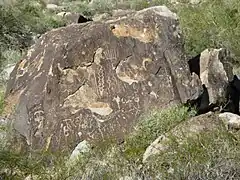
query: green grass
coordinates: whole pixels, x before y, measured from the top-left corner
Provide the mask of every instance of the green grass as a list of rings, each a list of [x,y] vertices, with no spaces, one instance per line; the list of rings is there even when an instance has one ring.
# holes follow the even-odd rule
[[[167,152],[157,154],[153,156],[144,164],[142,162],[142,157],[145,150],[154,140],[162,134],[170,131],[181,122],[186,121],[196,112],[188,112],[186,107],[175,107],[170,109],[154,111],[147,115],[141,118],[134,131],[130,134],[126,136],[126,141],[120,145],[116,145],[114,138],[104,141],[89,152],[79,157],[78,161],[71,165],[67,163],[68,155],[55,153],[56,154],[40,153],[32,152],[31,157],[11,150],[3,149],[0,153],[0,169],[9,169],[8,176],[16,179],[20,179],[32,174],[38,177],[38,179],[64,179],[69,180],[73,178],[78,179],[83,176],[89,179],[117,179],[124,176],[152,178],[157,179],[157,176],[163,179],[220,179],[236,179],[240,178],[240,155],[239,133],[235,134],[231,134],[227,132],[224,126],[220,126],[217,130],[210,132],[203,132],[195,136],[188,137],[182,144],[177,144],[173,137],[168,143],[169,147]]]
[[[8,50],[3,51],[2,54],[5,60],[3,65],[5,65],[5,66],[9,64],[12,64],[17,62],[21,59],[22,55],[21,51],[8,49]]]
[[[5,150],[0,152],[1,165],[0,169],[9,169],[14,172],[18,172],[15,176],[15,178],[31,174],[37,175],[43,179],[53,175],[52,179],[64,178],[69,176],[74,177],[83,176],[81,175],[92,171],[95,173],[90,173],[89,178],[92,179],[98,179],[104,176],[106,178],[115,178],[126,173],[131,173],[130,169],[135,169],[140,163],[139,159],[141,159],[146,147],[156,138],[163,133],[169,130],[182,121],[186,120],[190,115],[185,107],[175,107],[167,110],[151,112],[149,115],[142,117],[134,132],[126,137],[126,141],[122,147],[116,145],[115,140],[110,138],[97,146],[90,152],[80,157],[78,161],[72,166],[66,166],[66,159],[69,156],[43,153],[38,154],[32,153],[31,157],[25,155],[11,150]],[[51,163],[50,167],[47,166],[46,159],[50,159]],[[9,176],[14,176],[11,172]],[[55,157],[61,157],[60,159]],[[40,172],[46,172],[45,174]]]
[[[2,114],[4,105],[4,90],[3,92],[0,88],[0,116]]]
[[[167,132],[181,122],[189,118],[194,112],[187,112],[188,108],[186,107],[175,107],[170,109],[162,110],[156,110],[152,112],[141,120],[139,124],[137,125],[136,129],[137,130],[126,139],[125,152],[127,158],[133,159],[137,158],[142,157],[142,156],[146,149],[156,138],[162,134]]]
[[[240,156],[239,151],[240,145],[238,141],[230,134],[223,128],[221,128],[212,132],[202,133],[195,137],[188,138],[182,145],[176,145],[174,141],[172,141],[170,150],[166,152],[155,155],[152,159],[149,164],[151,171],[160,172],[163,179],[167,178],[170,179],[226,179],[240,179],[240,172],[239,174],[240,167]],[[172,172],[169,172],[169,169],[172,169]]]
[[[233,179],[239,179],[240,175],[239,171],[240,167],[239,151],[240,145],[236,139],[237,135],[228,133],[224,126],[219,126],[219,129],[209,132],[203,132],[196,135],[188,137],[181,145],[176,143],[175,138],[170,138],[168,151],[151,157],[149,161],[145,164],[142,164],[142,156],[146,148],[160,135],[169,131],[180,123],[189,119],[195,112],[187,112],[187,109],[183,107],[176,107],[166,110],[153,112],[149,115],[144,117],[137,126],[136,130],[126,137],[125,143],[119,146],[116,145],[110,140],[103,143],[91,152],[87,162],[84,162],[84,169],[92,172],[89,176],[90,179],[98,179],[103,176],[107,179],[116,179],[125,176],[152,178],[161,177],[161,179],[220,179],[224,179],[228,178]]]

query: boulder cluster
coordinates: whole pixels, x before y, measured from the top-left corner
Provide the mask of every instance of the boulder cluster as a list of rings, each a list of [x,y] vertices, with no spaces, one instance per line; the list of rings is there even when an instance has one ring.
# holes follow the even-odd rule
[[[157,6],[138,11],[118,12],[116,16],[109,17],[100,21],[93,21],[82,16],[76,16],[78,20],[65,27],[52,30],[42,35],[29,50],[26,56],[17,63],[10,76],[5,97],[6,104],[4,110],[5,115],[13,121],[14,130],[22,137],[26,147],[33,149],[56,150],[73,150],[79,142],[89,141],[93,143],[111,136],[115,137],[121,141],[126,133],[130,131],[141,115],[153,109],[163,109],[178,104],[189,104],[196,107],[199,115],[214,110],[239,114],[239,98],[240,86],[238,77],[232,73],[232,57],[227,49],[207,49],[197,56],[188,60],[184,51],[184,42],[177,15],[164,6]],[[58,15],[71,17],[67,12]]]

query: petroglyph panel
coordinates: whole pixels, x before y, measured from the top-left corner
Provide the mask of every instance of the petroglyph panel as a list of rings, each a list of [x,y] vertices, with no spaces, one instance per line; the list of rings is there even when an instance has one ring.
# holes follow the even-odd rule
[[[46,120],[45,113],[43,109],[42,104],[37,104],[39,105],[35,105],[33,108],[29,109],[29,122],[31,129],[30,127],[31,140],[31,144],[36,142],[37,141],[38,146],[43,146],[45,141],[44,138],[44,133],[46,125]]]
[[[175,29],[169,27],[178,26],[178,21],[169,16],[165,16],[164,8],[153,7],[139,12],[131,12],[127,18],[111,19],[105,22],[94,22],[82,24],[75,24],[50,31],[44,34],[23,60],[19,62],[11,76],[6,95],[8,100],[15,92],[23,92],[18,99],[25,99],[26,108],[29,114],[21,117],[28,117],[30,129],[21,125],[24,118],[17,118],[17,123],[20,128],[19,132],[24,136],[31,134],[33,149],[72,150],[81,140],[88,140],[95,142],[112,137],[123,138],[138,120],[140,115],[154,108],[166,108],[173,102],[180,103],[182,99],[191,98],[191,81],[191,77],[187,63],[183,57],[183,41],[174,35]]]

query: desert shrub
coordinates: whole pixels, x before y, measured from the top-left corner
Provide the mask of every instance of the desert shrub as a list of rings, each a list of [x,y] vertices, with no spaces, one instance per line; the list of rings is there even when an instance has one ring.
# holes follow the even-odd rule
[[[74,12],[78,12],[83,14],[87,16],[92,16],[96,14],[107,13],[105,12],[111,13],[112,10],[117,9],[128,9],[141,10],[141,9],[156,5],[161,5],[168,2],[168,0],[93,0],[90,4],[88,3],[90,2],[82,0],[84,1],[79,1],[67,4],[67,9]]]
[[[7,59],[6,59],[3,54],[6,51],[16,51],[20,52],[24,51],[33,43],[32,38],[34,35],[41,34],[49,30],[62,26],[64,22],[57,18],[52,14],[46,10],[44,8],[39,1],[24,0],[24,1],[17,0],[10,4],[6,4],[0,5],[0,48],[1,52],[0,61],[2,66]]]
[[[162,110],[157,110],[152,112],[148,115],[147,115],[143,118],[142,119],[137,126],[135,131],[126,139],[125,151],[126,157],[132,159],[137,158],[141,158],[147,147],[159,136],[164,133],[165,133],[174,127],[181,122],[189,118],[192,114],[196,114],[193,112],[188,112],[188,108],[186,107],[175,107],[170,109]]]
[[[15,63],[20,60],[20,59],[22,56],[23,55],[21,51],[17,50],[14,50],[8,49],[4,51],[3,50],[2,55],[5,60],[3,63],[4,66]]]
[[[187,4],[176,6],[175,10],[178,14],[180,18],[181,27],[183,31],[185,40],[185,47],[188,54],[193,56],[196,55],[205,49],[210,47],[214,48],[225,47],[231,50],[236,56],[236,60],[239,61],[240,54],[239,47],[240,30],[239,25],[239,13],[240,5],[238,0],[227,1],[221,0],[207,0],[200,4],[195,6]]]
[[[82,154],[73,165],[66,163],[69,156],[56,153],[54,154],[43,153],[39,154],[33,154],[30,156],[21,155],[11,151],[0,151],[0,169],[8,169],[12,177],[16,178],[25,177],[32,174],[38,177],[38,179],[100,179],[117,179],[130,177],[144,179],[187,179],[191,180],[200,179],[239,179],[240,162],[238,136],[227,132],[224,126],[220,126],[217,130],[210,132],[204,132],[193,137],[189,137],[181,144],[177,144],[173,137],[169,144],[169,151],[152,156],[145,165],[142,162],[142,156],[146,148],[160,135],[169,131],[180,123],[186,120],[196,113],[194,111],[190,112],[184,107],[177,107],[159,111],[154,111],[148,115],[144,116],[131,134],[127,135],[126,140],[123,144],[117,145],[114,138],[107,139],[93,149],[88,153]]]
[[[1,40],[2,46],[7,46],[7,48],[15,48],[15,47],[19,49],[23,48],[28,47],[31,40],[31,36],[35,34],[41,34],[45,32],[50,29],[58,27],[62,25],[60,20],[55,18],[50,12],[46,11],[42,5],[37,1],[32,1],[28,0],[22,1],[18,0],[12,5],[1,6],[0,12],[1,14],[0,21],[3,26],[1,26]]]
[[[4,93],[0,88],[0,116],[2,112],[3,111],[4,101]]]

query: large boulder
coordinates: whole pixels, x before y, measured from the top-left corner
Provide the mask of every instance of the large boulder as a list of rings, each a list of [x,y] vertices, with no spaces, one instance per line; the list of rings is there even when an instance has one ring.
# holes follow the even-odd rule
[[[219,118],[223,120],[221,121],[223,121],[225,125],[228,130],[236,130],[236,131],[240,130],[240,117],[239,115],[228,112],[223,113],[219,114]]]
[[[53,150],[62,149],[72,150],[78,143],[84,140],[95,142],[110,136],[121,139],[131,128],[141,114],[155,107],[165,108],[175,104],[184,103],[190,99],[198,97],[201,89],[201,84],[197,76],[191,76],[188,65],[183,52],[183,41],[177,16],[164,6],[158,6],[139,11],[127,18],[125,17],[109,20],[103,23],[99,22],[92,22],[71,25],[50,31],[43,35],[29,51],[25,58],[18,62],[12,73],[7,87],[5,113],[10,114],[14,121],[14,128],[25,138],[28,145],[35,149],[49,149]]]

